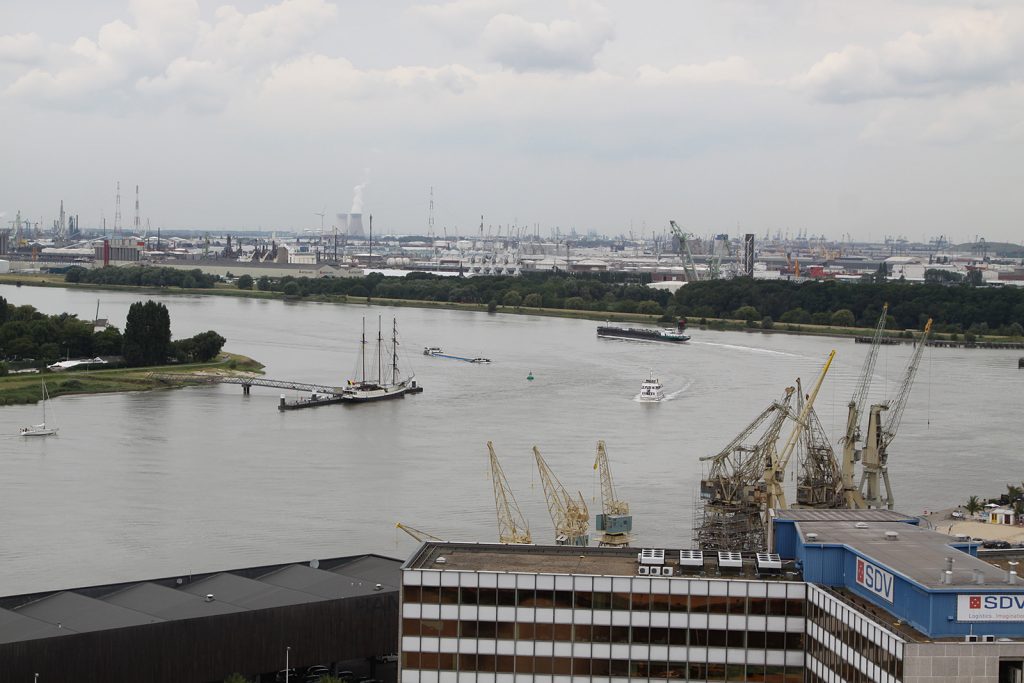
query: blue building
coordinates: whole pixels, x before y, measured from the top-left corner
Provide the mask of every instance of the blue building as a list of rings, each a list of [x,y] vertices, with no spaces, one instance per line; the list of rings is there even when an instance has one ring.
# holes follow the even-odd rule
[[[773,510],[774,549],[783,557],[795,560],[806,582],[831,587],[883,611],[931,639],[958,637],[1024,638],[1024,585],[1011,569],[1003,569],[977,557],[977,544],[921,527],[917,518],[886,510],[807,510]]]

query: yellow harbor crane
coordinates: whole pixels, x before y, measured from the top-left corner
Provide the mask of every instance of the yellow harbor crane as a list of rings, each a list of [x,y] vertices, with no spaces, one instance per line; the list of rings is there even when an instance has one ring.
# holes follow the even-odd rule
[[[787,501],[783,487],[785,472],[793,452],[801,438],[802,433],[809,421],[814,402],[826,375],[836,354],[835,350],[832,350],[813,388],[803,404],[802,409],[795,419],[795,424],[781,452],[776,455],[772,455],[766,460],[765,479],[767,498],[767,509],[788,507]]]
[[[867,507],[862,494],[855,483],[855,463],[861,459],[861,451],[857,446],[861,438],[860,421],[865,402],[868,394],[887,317],[888,302],[884,306],[872,337],[871,345],[863,363],[858,384],[848,405],[848,417],[845,435],[839,440],[843,448],[842,467],[842,480],[845,508],[863,508]]]
[[[490,466],[498,521],[499,535],[499,542],[514,544],[531,544],[532,540],[528,526],[517,503],[498,460],[492,442],[488,441],[487,446],[489,452]]]
[[[555,530],[555,540],[557,545],[585,546],[589,545],[589,510],[580,492],[577,499],[571,496],[551,470],[542,456],[538,448],[534,445],[533,450],[550,516]]]
[[[602,439],[597,444],[597,454],[593,469],[598,470],[601,481],[601,499],[602,513],[595,516],[595,529],[604,533],[598,538],[600,546],[628,546],[631,540],[632,520],[627,502],[616,499],[605,443]]]
[[[884,507],[892,511],[894,504],[894,498],[888,474],[887,463],[888,456],[887,449],[897,432],[932,326],[932,319],[928,319],[923,332],[909,361],[896,397],[892,401],[871,405],[868,422],[867,435],[863,451],[862,472],[860,491],[867,506],[873,508]],[[883,426],[881,413],[888,410],[888,418]],[[885,490],[883,495],[882,486]]]
[[[445,542],[444,540],[438,537],[406,525],[398,521],[395,525],[396,528],[401,530],[416,540],[421,542],[430,541]]]

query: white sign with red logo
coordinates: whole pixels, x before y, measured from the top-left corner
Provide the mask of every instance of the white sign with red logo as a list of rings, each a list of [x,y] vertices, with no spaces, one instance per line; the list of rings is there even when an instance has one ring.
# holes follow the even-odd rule
[[[1004,621],[1019,622],[1024,620],[1024,594],[1020,593],[1013,594],[962,594],[957,596],[957,610],[956,617],[957,621],[971,622]]]
[[[873,564],[858,557],[856,561],[856,583],[889,603],[893,603],[894,583],[894,576],[890,573]]]

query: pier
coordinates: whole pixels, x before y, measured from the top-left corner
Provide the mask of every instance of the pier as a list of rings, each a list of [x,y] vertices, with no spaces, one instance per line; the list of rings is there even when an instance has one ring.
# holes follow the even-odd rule
[[[944,348],[968,348],[1002,350],[1024,349],[1024,341],[999,342],[989,341],[974,341],[939,339],[930,339],[926,342],[926,346]],[[915,344],[918,339],[890,337],[882,337],[879,343],[885,345]],[[872,337],[856,336],[854,342],[871,344]]]
[[[150,373],[149,378],[171,382],[179,382],[183,380],[201,384],[233,384],[242,385],[243,395],[249,395],[252,386],[261,386],[307,392],[331,396],[340,396],[343,392],[342,387],[333,387],[321,384],[315,384],[271,379],[258,376],[234,375],[220,375],[200,373]]]

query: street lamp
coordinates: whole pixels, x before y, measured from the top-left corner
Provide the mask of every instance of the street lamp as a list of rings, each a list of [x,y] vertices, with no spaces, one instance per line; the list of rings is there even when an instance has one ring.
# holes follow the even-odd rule
[[[285,679],[285,683],[289,683],[290,669],[290,646],[286,646],[286,656]]]

